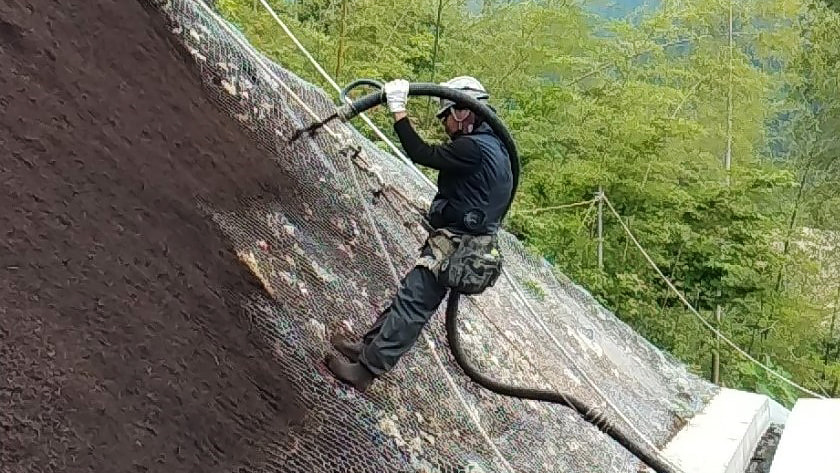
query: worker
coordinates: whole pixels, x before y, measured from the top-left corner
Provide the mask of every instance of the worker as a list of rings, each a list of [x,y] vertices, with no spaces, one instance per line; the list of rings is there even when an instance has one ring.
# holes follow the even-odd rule
[[[460,237],[467,235],[495,238],[511,195],[513,182],[509,156],[503,143],[482,118],[468,109],[458,109],[453,102],[442,99],[436,115],[451,140],[441,144],[427,144],[417,133],[408,118],[407,109],[409,82],[399,79],[384,84],[387,105],[394,118],[394,129],[408,157],[415,163],[438,170],[438,189],[427,214],[427,225],[431,230],[416,264],[404,277],[392,301],[358,342],[336,333],[331,339],[332,346],[350,360],[346,361],[330,354],[326,358],[327,367],[336,378],[364,392],[374,380],[393,368],[403,354],[412,348],[424,327],[443,301],[450,288],[440,283],[441,264],[451,255]],[[459,90],[484,103],[490,98],[480,81],[468,76],[459,76],[441,84]]]

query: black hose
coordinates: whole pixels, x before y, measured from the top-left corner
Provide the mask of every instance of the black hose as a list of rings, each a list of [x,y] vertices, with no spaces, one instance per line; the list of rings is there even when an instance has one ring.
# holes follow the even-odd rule
[[[341,103],[344,104],[348,102],[347,97],[350,91],[360,86],[365,85],[370,86],[376,88],[380,90],[384,88],[384,86],[381,82],[371,79],[357,79],[349,84],[343,89],[341,90],[340,95]]]
[[[460,295],[457,291],[451,291],[448,298],[445,322],[448,342],[455,361],[472,381],[497,394],[518,398],[559,404],[574,409],[587,421],[609,436],[638,458],[657,473],[678,473],[654,452],[650,452],[633,442],[626,433],[618,429],[598,410],[590,407],[572,396],[557,392],[517,387],[504,384],[489,377],[480,372],[469,362],[461,346],[457,325],[457,319]],[[436,84],[428,83],[410,83],[409,88],[409,96],[432,96],[453,101],[460,108],[465,108],[481,115],[504,144],[509,154],[513,179],[513,187],[505,213],[509,210],[514,198],[518,185],[520,165],[516,146],[507,129],[498,117],[487,105],[460,91]],[[381,91],[369,94],[341,107],[336,115],[346,121],[367,110],[386,102],[386,98]],[[352,89],[360,85],[370,85],[382,89],[381,84],[373,80],[362,79],[353,82],[342,91],[342,101],[345,102],[346,94]]]
[[[502,218],[507,214],[513,202],[518,187],[520,164],[517,150],[514,142],[507,129],[494,112],[485,104],[461,91],[437,84],[431,83],[409,83],[408,96],[432,96],[452,101],[461,108],[466,108],[482,116],[495,133],[502,141],[509,154],[513,179],[513,185],[510,198]],[[339,109],[338,114],[341,119],[346,121],[378,105],[386,103],[386,98],[382,90],[364,96],[348,104],[344,103]],[[377,86],[376,81],[365,79],[359,79],[344,89],[343,94],[358,85],[368,85]]]
[[[460,294],[453,291],[448,298],[445,321],[447,337],[451,351],[456,362],[472,381],[493,392],[501,395],[518,398],[560,404],[575,410],[587,421],[612,438],[657,473],[675,473],[671,466],[666,463],[656,452],[649,452],[644,448],[638,445],[624,432],[618,430],[616,426],[611,424],[604,414],[596,408],[591,408],[577,398],[563,393],[545,390],[524,388],[507,385],[491,378],[478,371],[466,358],[465,353],[460,343],[459,333],[457,327],[457,318]]]

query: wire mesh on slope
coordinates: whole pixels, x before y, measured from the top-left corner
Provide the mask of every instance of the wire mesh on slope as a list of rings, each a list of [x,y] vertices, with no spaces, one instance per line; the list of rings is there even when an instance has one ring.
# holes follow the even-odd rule
[[[266,157],[298,179],[301,193],[290,192],[283,201],[247,200],[236,208],[205,208],[234,244],[240,257],[260,277],[273,298],[243,300],[257,328],[274,348],[281,368],[291,377],[308,412],[304,426],[268,450],[264,472],[408,472],[463,471],[467,464],[486,472],[504,472],[508,463],[515,472],[636,472],[632,457],[568,409],[500,397],[471,384],[455,365],[446,346],[441,314],[425,329],[434,343],[431,348],[421,341],[364,397],[334,381],[320,362],[328,347],[327,334],[339,330],[361,334],[397,289],[388,266],[389,257],[400,275],[410,268],[423,237],[412,209],[427,205],[433,192],[393,156],[380,150],[350,126],[334,123],[329,128],[348,138],[339,141],[325,131],[289,144],[287,138],[314,120],[280,83],[284,84],[321,118],[335,109],[328,95],[290,73],[249,46],[245,38],[198,0],[151,0],[165,13],[174,33],[196,60],[211,98],[266,148]],[[502,239],[507,268],[537,314],[526,309],[507,280],[485,294],[462,302],[460,325],[465,345],[476,365],[498,379],[524,386],[562,389],[608,411],[604,402],[585,382],[584,372],[640,430],[661,447],[678,429],[682,419],[692,416],[714,392],[713,386],[690,374],[679,363],[663,354],[600,306],[583,289],[555,275],[546,262],[527,254],[517,239],[503,232]],[[534,316],[563,344],[558,348]],[[383,236],[385,249],[378,245],[375,230]],[[349,142],[360,147],[359,154],[347,148]],[[365,215],[371,210],[376,229]]]

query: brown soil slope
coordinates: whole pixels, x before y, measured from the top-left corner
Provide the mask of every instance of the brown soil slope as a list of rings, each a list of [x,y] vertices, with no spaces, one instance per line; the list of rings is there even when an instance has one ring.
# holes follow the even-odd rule
[[[257,192],[279,194],[279,189],[292,186],[238,128],[205,99],[199,81],[141,5],[134,0],[11,0],[0,3],[0,283],[0,472],[232,471],[257,459],[261,444],[280,438],[301,416],[291,386],[278,370],[282,367],[252,334],[229,295],[261,290],[194,202],[198,197],[223,208]]]

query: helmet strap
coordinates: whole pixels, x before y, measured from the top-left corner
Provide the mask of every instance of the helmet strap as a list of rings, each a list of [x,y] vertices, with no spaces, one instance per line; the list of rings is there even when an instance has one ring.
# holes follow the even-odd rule
[[[457,110],[453,108],[451,112],[453,118],[458,124],[458,129],[460,132],[468,134],[472,132],[474,127],[473,120],[468,120],[471,116],[470,110]],[[463,112],[463,115],[459,117],[459,112]],[[466,130],[464,129],[466,124]]]

